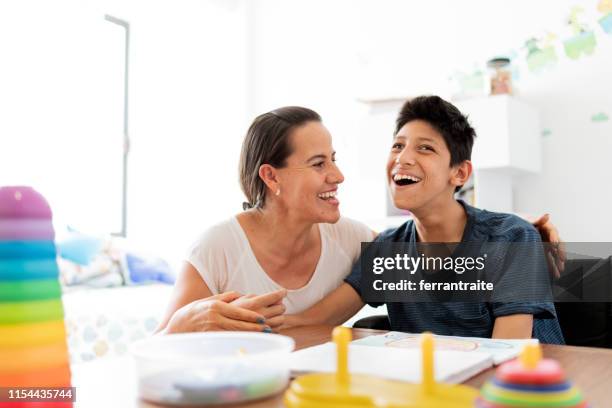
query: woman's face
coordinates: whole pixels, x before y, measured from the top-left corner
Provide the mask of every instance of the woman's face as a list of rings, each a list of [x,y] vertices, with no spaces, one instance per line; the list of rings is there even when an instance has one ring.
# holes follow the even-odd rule
[[[338,185],[344,181],[344,177],[335,163],[335,152],[332,146],[331,136],[327,129],[319,122],[312,121],[294,129],[290,137],[292,153],[286,160],[286,166],[277,170],[280,193],[277,197],[284,205],[294,213],[307,220],[315,223],[319,222],[334,223],[340,218],[339,201],[336,196]]]

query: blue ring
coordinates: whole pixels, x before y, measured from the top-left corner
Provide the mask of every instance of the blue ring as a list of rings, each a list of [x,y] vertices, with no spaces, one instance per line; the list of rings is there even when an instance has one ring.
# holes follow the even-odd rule
[[[47,279],[56,279],[59,275],[59,270],[55,258],[51,259],[46,259],[20,260],[18,259],[0,260],[0,280],[11,280],[9,281],[20,280]]]
[[[54,241],[42,240],[22,241],[24,240],[12,240],[8,241],[0,241],[0,260],[7,259],[55,259],[57,254]]]
[[[572,388],[569,382],[565,382],[546,385],[520,384],[503,382],[496,378],[493,378],[491,382],[495,385],[501,388],[509,389],[518,391],[535,392],[555,392],[566,391]]]

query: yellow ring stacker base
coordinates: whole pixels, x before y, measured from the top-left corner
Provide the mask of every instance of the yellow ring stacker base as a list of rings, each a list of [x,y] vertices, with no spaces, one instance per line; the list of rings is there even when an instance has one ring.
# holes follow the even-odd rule
[[[338,327],[333,330],[333,339],[337,347],[337,372],[333,374],[311,374],[300,377],[293,381],[285,395],[284,402],[290,408],[428,408],[472,408],[478,395],[478,390],[467,386],[436,383],[434,377],[433,355],[434,351],[433,336],[429,333],[425,333],[421,336],[422,366],[422,382],[418,384],[411,384],[364,375],[351,375],[348,370],[348,345],[351,340],[350,328]]]

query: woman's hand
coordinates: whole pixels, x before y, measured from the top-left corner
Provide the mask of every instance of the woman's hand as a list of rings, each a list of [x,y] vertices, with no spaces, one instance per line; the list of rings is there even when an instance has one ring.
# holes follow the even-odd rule
[[[180,308],[172,315],[164,332],[167,334],[174,333],[208,331],[242,331],[271,332],[271,327],[265,324],[266,318],[258,312],[241,307],[235,304],[229,303],[241,298],[241,294],[233,291],[194,301]],[[261,305],[257,301],[246,304],[255,307]]]
[[[564,269],[564,265],[566,257],[565,245],[561,239],[557,228],[551,223],[549,214],[545,214],[534,220],[530,220],[537,229],[541,236],[545,248],[545,252],[550,271],[555,278],[559,278]]]
[[[231,302],[231,304],[256,312],[263,316],[267,325],[276,331],[283,325],[285,318],[284,313],[286,309],[282,302],[287,292],[284,288],[277,291],[268,293],[261,295],[249,295],[243,296]]]

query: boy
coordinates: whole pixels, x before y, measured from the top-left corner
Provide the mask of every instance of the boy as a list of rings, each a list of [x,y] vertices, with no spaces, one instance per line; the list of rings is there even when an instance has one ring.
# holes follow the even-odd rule
[[[528,243],[532,249],[540,245],[539,234],[532,225],[513,215],[490,212],[474,208],[454,198],[454,194],[469,178],[472,172],[471,153],[475,133],[464,115],[453,105],[436,96],[422,96],[406,102],[398,116],[387,167],[387,178],[395,206],[410,211],[414,218],[397,228],[385,231],[376,238],[375,242],[400,242],[415,247],[417,243],[502,243],[508,247],[512,243]],[[537,338],[544,343],[563,343],[563,337],[557,320],[553,303],[542,298],[519,299],[515,301],[425,302],[388,302],[387,306],[392,330],[414,332],[431,331],[437,334],[501,338]],[[349,318],[363,306],[364,292],[361,267],[361,262],[357,262],[345,283],[317,304],[300,315],[288,316],[287,324],[339,324]],[[514,257],[512,262],[518,262],[518,269],[525,273],[543,276],[548,273],[536,262],[538,268],[527,268],[523,259]],[[521,277],[513,274],[512,268],[503,278],[512,287],[521,286]],[[373,307],[382,303],[369,302]]]

